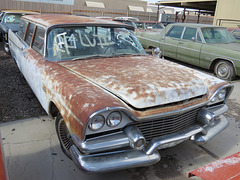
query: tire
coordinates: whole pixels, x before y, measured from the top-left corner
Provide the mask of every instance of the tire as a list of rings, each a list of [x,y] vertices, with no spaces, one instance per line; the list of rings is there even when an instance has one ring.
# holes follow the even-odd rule
[[[5,55],[10,55],[10,51],[9,47],[5,41],[3,42],[3,46],[4,52],[7,54]]]
[[[61,148],[64,153],[65,153],[68,158],[72,159],[71,154],[69,150],[72,145],[73,145],[73,140],[72,142],[71,136],[68,130],[64,120],[61,115],[58,115],[56,121],[56,130],[60,143]]]
[[[162,53],[160,49],[160,48],[153,47],[152,50],[152,55],[156,57],[160,57],[161,58],[162,57]]]
[[[236,75],[234,68],[232,64],[233,63],[231,63],[227,61],[221,60],[222,61],[218,61],[214,67],[214,72],[216,76],[222,79],[230,81],[234,79],[235,79]]]

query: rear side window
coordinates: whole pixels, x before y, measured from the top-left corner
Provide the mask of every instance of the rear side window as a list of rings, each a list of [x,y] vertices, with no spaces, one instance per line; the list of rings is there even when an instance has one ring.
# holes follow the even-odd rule
[[[25,32],[27,27],[27,22],[23,20],[22,20],[20,24],[20,26],[17,34],[18,34],[20,38],[24,39]]]
[[[193,40],[193,38],[196,38],[196,34],[197,30],[198,29],[192,28],[187,27],[184,33],[183,38],[184,39],[189,40]]]
[[[177,38],[181,38],[181,37],[184,27],[176,26],[174,26],[169,32],[167,35],[169,37]]]
[[[0,22],[1,22],[4,15],[4,13],[1,13],[0,16]]]
[[[32,48],[41,54],[43,54],[44,46],[44,45],[45,29],[37,26],[37,27],[34,38],[32,47],[34,47]]]
[[[34,29],[35,27],[35,25],[30,23],[28,28],[27,31],[26,37],[25,40],[28,45],[32,44],[31,43],[32,38]]]

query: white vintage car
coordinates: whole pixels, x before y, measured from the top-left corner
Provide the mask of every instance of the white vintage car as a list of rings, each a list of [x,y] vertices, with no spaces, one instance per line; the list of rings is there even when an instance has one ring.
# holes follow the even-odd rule
[[[111,21],[78,16],[42,14],[43,15],[31,15],[22,17],[20,30],[16,34],[10,31],[9,36],[10,51],[18,66],[43,107],[49,115],[56,118],[56,129],[62,149],[76,164],[80,169],[89,172],[103,172],[150,165],[156,163],[160,160],[160,150],[174,146],[188,139],[197,142],[206,142],[228,126],[228,119],[223,115],[228,109],[226,102],[232,90],[232,86],[227,82],[186,67],[158,58],[146,54],[134,33],[132,26]]]

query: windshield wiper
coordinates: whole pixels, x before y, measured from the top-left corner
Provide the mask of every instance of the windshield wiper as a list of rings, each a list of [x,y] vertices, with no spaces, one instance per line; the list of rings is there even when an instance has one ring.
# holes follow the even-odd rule
[[[116,54],[112,54],[115,56],[137,56],[140,55],[138,56],[145,55],[147,54],[140,54],[126,53],[118,53]]]
[[[72,59],[73,61],[78,60],[86,59],[99,58],[103,58],[112,57],[108,55],[93,55],[89,56],[79,57]]]

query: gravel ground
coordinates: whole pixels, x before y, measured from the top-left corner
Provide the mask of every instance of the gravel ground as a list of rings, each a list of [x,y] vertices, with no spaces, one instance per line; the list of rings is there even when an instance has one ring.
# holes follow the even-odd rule
[[[2,50],[2,46],[1,45],[0,54],[0,122],[5,122],[32,117],[36,117],[46,115],[46,113],[41,106],[31,89],[18,69],[17,65],[16,65],[14,60],[9,55],[5,55]]]

